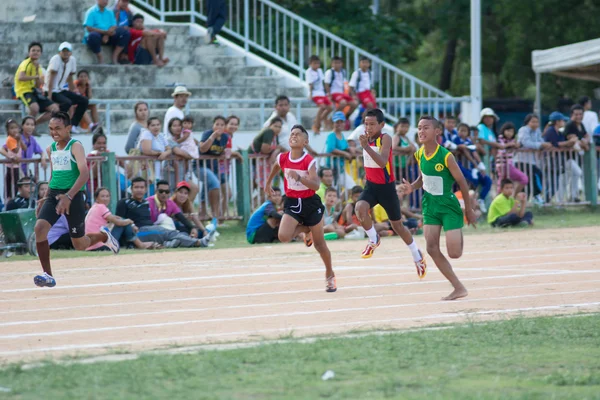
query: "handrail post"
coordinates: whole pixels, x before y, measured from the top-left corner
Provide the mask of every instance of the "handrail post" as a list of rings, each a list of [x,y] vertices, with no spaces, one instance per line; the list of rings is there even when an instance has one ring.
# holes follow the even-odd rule
[[[298,61],[298,75],[300,79],[304,79],[303,78],[304,54],[304,24],[300,21],[298,22],[299,28],[299,39],[298,50],[299,54]]]
[[[160,8],[159,17],[161,22],[165,22],[165,0],[160,0]]]
[[[593,140],[590,144],[590,149],[585,153],[583,157],[584,161],[584,180],[586,201],[589,201],[592,206],[596,206],[598,203],[598,189],[597,182],[598,184],[597,165],[597,157],[596,148]]]
[[[192,25],[195,21],[195,18],[196,0],[190,0],[190,22]]]
[[[250,30],[249,29],[250,18],[249,17],[250,13],[249,0],[244,0],[244,48],[246,52],[249,52]]]
[[[105,125],[107,134],[110,134],[111,132],[111,107],[110,103],[106,103],[105,110]]]
[[[410,88],[411,96],[411,101],[410,110],[411,108],[410,125],[413,127],[417,126],[416,125],[416,103],[414,99],[415,99],[416,95],[416,88],[414,80],[411,80]]]
[[[238,188],[238,199],[237,203],[238,207],[238,213],[241,212],[242,222],[246,225],[250,217],[251,211],[251,200],[252,196],[251,189],[250,163],[249,158],[249,153],[247,149],[241,150],[242,162],[236,165],[241,165],[241,174],[238,169],[237,178],[238,184],[242,183]]]
[[[110,198],[109,209],[114,213],[116,210],[116,205],[118,197],[118,188],[116,174],[116,166],[117,162],[115,153],[102,153],[102,156],[106,158],[102,163],[101,167],[102,173],[102,186],[107,188],[111,194]]]

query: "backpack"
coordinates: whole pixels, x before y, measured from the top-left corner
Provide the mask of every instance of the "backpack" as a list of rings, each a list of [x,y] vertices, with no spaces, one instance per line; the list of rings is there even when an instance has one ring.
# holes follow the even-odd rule
[[[334,68],[331,68],[327,71],[331,71],[331,77],[332,77],[330,82],[324,82],[331,86],[335,80],[336,78],[335,70],[332,69]],[[346,70],[344,69],[341,70],[342,77],[344,82],[347,80]]]
[[[359,88],[362,74],[361,75],[361,70],[360,68],[357,70],[358,74],[356,86],[356,91]],[[371,85],[370,90],[373,86],[372,72],[369,68],[368,72],[369,78]]]

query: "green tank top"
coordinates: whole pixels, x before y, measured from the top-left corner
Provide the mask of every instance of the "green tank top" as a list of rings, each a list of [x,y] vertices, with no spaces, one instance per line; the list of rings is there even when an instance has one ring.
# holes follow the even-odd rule
[[[72,145],[78,141],[74,139],[71,139],[63,150],[58,150],[56,142],[52,143],[51,148],[51,155],[52,173],[49,185],[49,189],[67,190],[71,189],[80,175],[79,169],[72,153]]]
[[[415,153],[415,157],[418,163],[423,179],[423,189],[425,193],[432,196],[453,197],[452,187],[455,181],[451,173],[448,168],[447,162],[448,158],[451,154],[446,148],[438,145],[437,149],[431,157],[427,158],[425,154],[424,147],[422,147]]]

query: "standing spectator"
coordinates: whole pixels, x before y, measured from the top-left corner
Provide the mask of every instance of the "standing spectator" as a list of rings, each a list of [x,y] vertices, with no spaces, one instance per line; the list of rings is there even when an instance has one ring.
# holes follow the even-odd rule
[[[154,63],[157,67],[162,67],[167,64],[170,60],[164,56],[164,45],[167,35],[164,30],[156,29],[145,29],[144,24],[144,18],[141,14],[137,14],[132,19],[133,25],[130,31],[130,40],[128,50],[129,61],[133,64],[140,65],[149,65]]]
[[[226,21],[227,15],[227,6],[225,0],[207,0],[207,34],[205,38],[206,43],[209,44],[218,45],[219,44],[216,37],[220,32]]]
[[[268,196],[266,201],[253,213],[248,222],[246,230],[246,236],[248,243],[252,244],[267,243],[272,243],[278,240],[279,225],[282,218],[282,213],[278,211],[282,203],[282,193],[279,187],[274,186]]]
[[[165,115],[164,122],[164,130],[163,132],[165,137],[169,137],[168,125],[171,119],[176,118],[183,120],[185,116],[184,114],[184,110],[187,104],[189,98],[193,93],[189,92],[185,86],[177,86],[171,95],[174,99],[174,104],[167,111]]]
[[[483,151],[490,153],[491,149],[496,149],[502,147],[497,142],[496,134],[497,132],[497,125],[499,118],[491,108],[484,108],[480,113],[480,122],[477,126],[477,143],[482,146],[483,146]]]
[[[576,141],[572,137],[569,141],[562,132],[568,119],[561,112],[552,112],[549,117],[549,121],[545,129],[543,137],[545,141],[551,143],[555,150],[572,148]],[[547,196],[547,201],[550,201],[559,188],[560,184],[564,181],[565,166],[566,162],[565,152],[554,152],[552,155],[554,159],[549,162],[549,171],[550,181]],[[560,194],[561,201],[563,192],[562,188]]]
[[[352,74],[349,84],[352,96],[357,96],[359,101],[365,109],[372,109],[377,107],[375,96],[375,91],[373,87],[374,82],[372,78],[371,67],[371,62],[366,56],[360,56],[359,69]]]
[[[338,56],[333,56],[332,61],[331,68],[325,72],[324,81],[326,94],[336,106],[336,111],[344,112],[346,118],[350,117],[359,104],[352,96],[346,94],[346,87],[348,84],[346,72],[343,68],[343,62],[342,58]],[[349,108],[345,110],[347,106]]]
[[[456,150],[456,146],[454,143],[454,137],[458,135],[458,133],[456,129],[457,121],[456,117],[452,116],[447,116],[444,121],[444,127],[442,135],[440,137],[441,145],[447,148],[452,151]]]
[[[599,124],[599,119],[597,113],[591,110],[592,108],[592,101],[588,96],[584,96],[580,98],[579,103],[583,108],[584,111],[583,116],[581,123],[582,123],[587,133],[592,133]]]
[[[264,184],[271,171],[272,166],[280,153],[285,150],[279,139],[279,135],[281,134],[283,122],[281,118],[277,117],[269,118],[270,125],[262,130],[254,139],[251,144],[249,149],[249,153],[269,156],[267,159],[261,158],[257,160],[257,168],[255,180],[259,188],[264,188]]]
[[[23,159],[32,159],[36,155],[40,155],[41,159],[41,166],[44,171],[47,167],[47,154],[41,147],[34,137],[35,127],[36,127],[35,118],[31,116],[26,116],[22,121],[21,127],[22,131],[21,139],[25,147],[23,151]],[[24,176],[30,175],[30,172],[26,163],[21,164],[21,169]],[[37,176],[37,169],[33,175]]]
[[[191,187],[189,183],[185,181],[181,181],[176,185],[176,190],[171,199],[182,211],[185,217],[189,219],[193,224],[198,233],[198,238],[208,237],[209,233],[200,220],[197,213],[194,212],[192,200],[193,197],[190,196],[191,191]],[[179,231],[189,234],[191,233],[191,229],[180,222],[176,220],[175,225]]]
[[[325,204],[326,190],[333,187],[334,179],[334,174],[332,169],[327,167],[321,167],[318,171],[318,176],[320,180],[320,186],[316,193],[320,198],[323,204],[324,202]]]
[[[290,101],[288,97],[280,94],[275,101],[275,109],[267,120],[263,125],[263,128],[270,128],[274,118],[279,118],[281,123],[279,142],[284,149],[289,150],[289,138],[292,127],[297,124],[297,120],[293,113],[290,112]]]
[[[35,184],[30,177],[24,177],[19,179],[17,183],[18,192],[14,198],[7,202],[6,207],[6,211],[19,209],[35,208],[36,201],[30,200],[32,188],[36,185]]]
[[[513,182],[509,179],[504,179],[501,183],[501,193],[495,198],[491,204],[487,219],[489,224],[493,227],[507,227],[525,223],[529,225],[533,225],[533,216],[531,212],[526,212],[526,194],[523,192],[517,194],[516,199],[513,196]]]
[[[76,61],[72,54],[72,45],[68,42],[62,42],[59,47],[59,53],[53,56],[50,60],[47,72],[48,76],[46,84],[46,90],[52,101],[59,104],[61,111],[68,112],[72,106],[76,106],[75,112],[71,121],[72,125],[71,132],[75,134],[80,133],[79,124],[88,107],[89,103],[87,98],[75,93],[75,87],[73,77],[76,73]]]
[[[309,86],[309,98],[317,105],[318,109],[312,128],[315,134],[320,134],[321,123],[327,119],[327,117],[332,110],[332,104],[330,100],[326,95],[324,85],[324,75],[322,69],[320,68],[321,62],[318,56],[314,55],[309,58],[309,67],[305,73],[305,78],[306,82]]]
[[[86,13],[83,25],[85,29],[83,43],[87,44],[88,48],[96,55],[98,63],[102,64],[104,61],[101,49],[101,45],[107,45],[114,46],[112,57],[113,64],[119,64],[119,55],[126,49],[130,39],[130,33],[128,28],[123,26],[117,26],[117,22],[114,11],[106,9],[109,0],[97,0],[97,5],[90,8]]]
[[[101,162],[97,161],[92,161],[87,164],[90,172],[90,178],[88,181],[89,197],[96,191],[99,186],[102,186],[103,178],[102,173]],[[91,157],[96,157],[106,153],[112,153],[107,147],[107,137],[100,128],[92,137],[92,142],[93,150],[86,156]],[[124,167],[123,162],[118,162],[116,173],[117,181],[117,186],[121,192],[121,197],[125,197],[127,182],[126,176],[121,172],[119,167]]]
[[[55,104],[42,93],[41,89],[44,85],[44,80],[43,69],[40,63],[40,58],[42,54],[42,45],[38,42],[31,42],[28,47],[28,58],[21,62],[15,74],[14,81],[14,89],[17,97],[28,109],[28,113],[34,117],[37,117],[39,113],[43,113],[37,118],[36,123],[40,124],[50,119],[51,113],[59,111],[59,107]]]
[[[410,124],[408,118],[399,118],[397,123],[394,126],[394,134],[392,137],[392,151],[393,155],[398,156],[400,162],[395,162],[396,175],[399,179],[405,177],[412,181],[418,176],[418,173],[416,165],[412,164],[412,156],[415,152],[416,148],[409,139],[407,135],[410,128]],[[414,167],[409,169],[410,166]]]
[[[239,128],[240,120],[237,116],[231,114],[226,120],[225,132],[229,138],[227,143],[225,152],[227,160],[233,157],[239,160],[243,160],[241,154],[237,151],[233,151],[233,135],[237,132]],[[229,173],[229,161],[221,162],[221,173]]]
[[[183,135],[183,122],[178,118],[174,118],[170,120],[168,128],[169,132],[168,143],[177,159],[168,163],[174,164],[169,174],[169,179],[174,182],[187,180],[190,187],[191,194],[191,198],[195,198],[199,191],[198,185],[193,182],[192,172],[190,168],[189,160],[197,160],[199,156],[198,148],[190,132],[187,136]],[[175,172],[177,170],[177,176]]]
[[[113,10],[115,15],[116,22],[118,27],[122,27],[128,30],[132,25],[133,14],[129,7],[129,0],[118,0]]]
[[[138,146],[139,138],[141,131],[148,128],[148,119],[149,113],[148,104],[145,102],[137,102],[134,106],[135,121],[131,125],[129,129],[128,134],[127,141],[125,147],[125,153],[130,154],[131,150],[136,148]]]
[[[155,157],[159,160],[154,163],[154,176],[159,180],[161,176],[161,161],[163,161],[172,154],[172,150],[167,141],[166,137],[160,134],[161,124],[159,119],[155,117],[151,117],[148,121],[148,130],[144,129],[140,135],[139,146],[142,155]]]
[[[579,152],[581,156],[584,152],[590,150],[590,145],[591,139],[583,123],[584,112],[584,108],[577,104],[571,107],[571,119],[566,125],[563,133],[566,138],[574,143],[573,149]],[[579,183],[583,173],[578,161],[578,156],[572,153],[567,154],[566,168],[567,173],[570,178],[571,195],[573,201],[580,202],[579,194]]]
[[[325,153],[332,155],[327,158],[326,166],[333,169],[338,185],[336,186],[349,190],[356,185],[356,184],[350,175],[345,172],[345,160],[352,161],[357,155],[351,150],[349,148],[347,140],[344,138],[343,131],[346,120],[344,113],[340,111],[336,111],[332,118],[334,125],[334,131],[327,136]]]
[[[516,137],[516,127],[510,122],[503,124],[498,135],[498,142],[502,147],[498,150],[496,158],[496,170],[498,177],[498,191],[501,191],[501,180],[508,178],[517,183],[515,187],[515,193],[520,193],[523,188],[529,183],[529,179],[525,173],[514,166],[513,159],[515,151],[520,145]]]
[[[88,99],[88,101],[92,99],[93,94],[88,70],[80,70],[77,74],[77,78],[74,82],[76,90],[76,93]],[[89,116],[84,112],[80,126],[85,129],[89,128],[90,133],[95,133],[96,127],[99,127],[99,116],[96,104],[88,104],[88,109],[91,113],[91,122]]]
[[[25,147],[21,139],[20,126],[14,119],[8,119],[5,124],[7,135],[6,143],[2,148],[1,153],[6,157],[15,161],[18,161],[22,158]],[[5,186],[6,200],[16,195],[18,188],[19,173],[20,165],[15,163],[16,164],[5,164]]]
[[[216,116],[213,120],[213,126],[211,130],[208,130],[203,133],[199,145],[200,154],[204,155],[220,157],[225,156],[225,152],[229,137],[225,132],[226,121],[224,117],[220,116]],[[220,182],[221,192],[221,211],[220,215],[224,214],[227,208],[228,201],[227,174],[220,172],[220,160],[212,159],[208,161],[209,169],[217,176]]]
[[[533,191],[534,200],[540,205],[544,205],[544,198],[541,196],[543,184],[543,174],[536,164],[536,154],[529,151],[523,151],[517,153],[514,159],[517,167],[528,175],[529,181],[533,183]],[[544,142],[539,125],[539,118],[533,114],[528,114],[524,121],[525,125],[520,128],[517,136],[518,142],[523,149],[536,150],[546,150],[552,147],[551,143]]]

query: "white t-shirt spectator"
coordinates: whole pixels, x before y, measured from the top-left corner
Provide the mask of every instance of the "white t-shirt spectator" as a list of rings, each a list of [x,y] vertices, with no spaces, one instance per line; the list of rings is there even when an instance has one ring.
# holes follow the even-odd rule
[[[586,132],[590,133],[591,134],[599,124],[599,120],[598,115],[595,111],[588,110],[584,112],[582,123],[585,128]]]
[[[351,87],[358,93],[371,90],[371,71],[364,72],[360,69],[355,71],[352,75],[349,84],[350,88]],[[358,82],[359,75],[360,73],[360,82]],[[358,88],[357,86],[358,83]]]
[[[296,117],[290,112],[288,112],[285,118],[282,118],[283,122],[281,131],[278,137],[279,143],[283,148],[289,149],[289,137],[291,132],[291,128],[298,123]],[[269,127],[270,123],[273,118],[278,117],[277,111],[273,111],[271,115],[263,125],[264,129],[265,128]]]
[[[366,125],[362,124],[356,128],[349,136],[346,140],[353,140],[357,142],[358,143],[360,135],[364,134],[365,130],[365,126]],[[382,127],[382,132],[391,136],[395,135],[394,134],[394,130],[392,126],[385,124],[383,128]]]
[[[168,146],[168,142],[165,136],[161,135],[160,133],[155,137],[147,128],[142,128],[139,138],[138,145],[137,145],[140,150],[142,149],[142,141],[146,140],[150,140],[152,144],[151,150],[156,151],[164,152]],[[161,172],[161,161],[155,161],[154,168],[156,179],[160,179],[162,175]]]
[[[46,73],[44,90],[50,93],[50,92],[57,93],[68,89],[68,85],[67,81],[70,75],[74,75],[77,71],[76,60],[72,55],[65,64],[59,54],[55,54],[50,60]],[[49,88],[50,72],[55,70],[56,74],[52,88]]]
[[[344,93],[344,85],[347,79],[346,78],[345,69],[338,72],[332,69],[329,69],[325,72],[324,81],[326,84],[330,85],[330,94],[339,93]]]
[[[185,116],[183,110],[173,105],[169,108],[168,109],[165,115],[163,125],[163,134],[165,138],[169,138],[170,136],[168,126],[171,119],[178,118],[183,120]]]
[[[311,92],[312,97],[321,97],[325,96],[324,85],[323,86],[324,75],[322,69],[315,70],[311,68],[308,68],[305,73],[305,79],[308,84],[312,86],[312,94]]]

